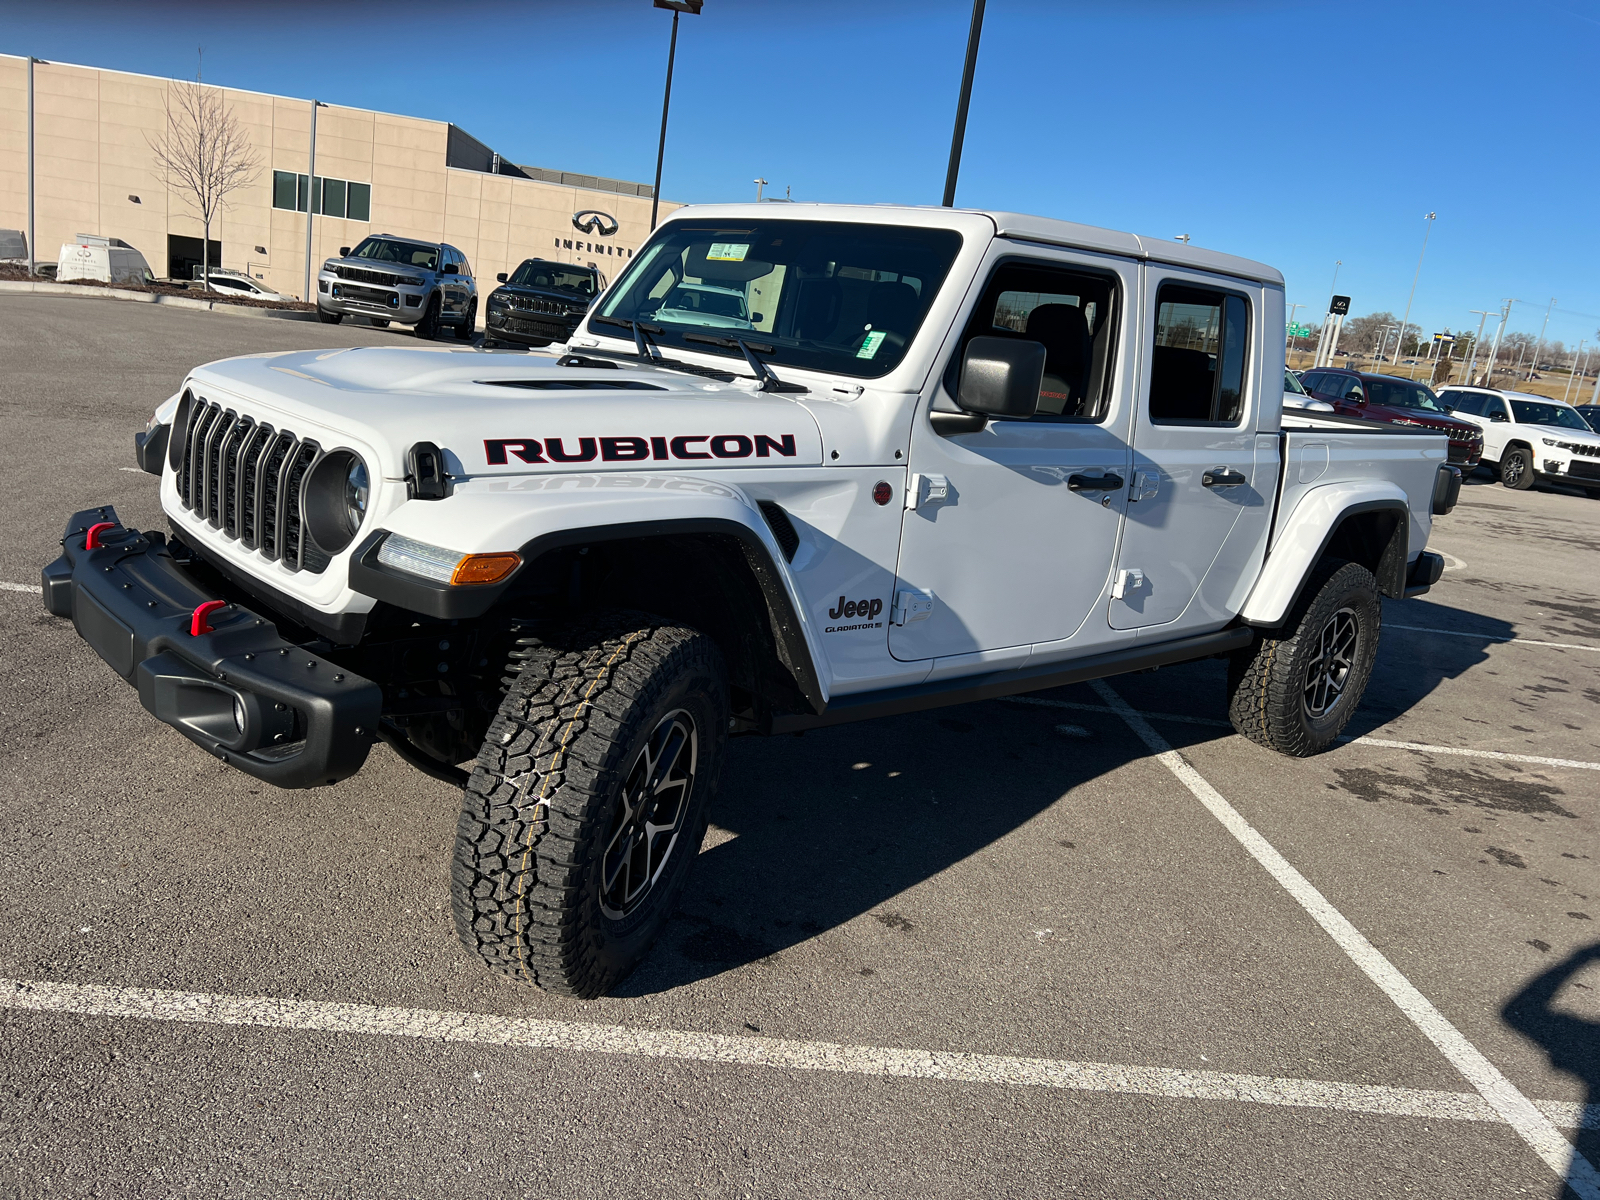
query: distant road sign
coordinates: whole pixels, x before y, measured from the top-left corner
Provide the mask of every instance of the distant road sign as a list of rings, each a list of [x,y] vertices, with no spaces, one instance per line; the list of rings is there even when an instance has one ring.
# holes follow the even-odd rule
[[[1309,337],[1312,331],[1310,326],[1306,324],[1295,323],[1288,326],[1288,335],[1292,338]]]
[[[1348,315],[1350,304],[1350,296],[1336,296],[1332,297],[1330,305],[1329,313],[1335,315]]]
[[[1456,340],[1455,335],[1440,333],[1435,333],[1432,339],[1436,342],[1452,342]]]

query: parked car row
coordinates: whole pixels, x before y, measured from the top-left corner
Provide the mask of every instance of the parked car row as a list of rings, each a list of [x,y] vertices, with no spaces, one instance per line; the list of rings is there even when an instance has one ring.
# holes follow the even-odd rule
[[[1518,392],[1468,387],[1446,387],[1438,398],[1458,420],[1473,424],[1483,435],[1483,463],[1493,468],[1504,487],[1523,491],[1540,481],[1565,483],[1582,488],[1592,498],[1600,499],[1600,436],[1574,407],[1556,399]]]
[[[1426,385],[1398,377],[1360,372],[1342,368],[1319,368],[1304,372],[1301,382],[1307,392],[1332,404],[1335,413],[1393,424],[1427,428],[1445,433],[1449,439],[1448,462],[1469,472],[1477,466],[1483,454],[1484,438],[1477,426],[1451,416],[1450,411]]]

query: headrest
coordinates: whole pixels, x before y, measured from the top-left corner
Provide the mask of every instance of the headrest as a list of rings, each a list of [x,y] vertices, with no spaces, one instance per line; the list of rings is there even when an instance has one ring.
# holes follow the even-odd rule
[[[1088,338],[1088,327],[1083,311],[1075,306],[1057,303],[1037,306],[1029,315],[1026,327],[1026,337],[1044,342],[1047,346],[1054,342],[1063,342],[1071,338]]]

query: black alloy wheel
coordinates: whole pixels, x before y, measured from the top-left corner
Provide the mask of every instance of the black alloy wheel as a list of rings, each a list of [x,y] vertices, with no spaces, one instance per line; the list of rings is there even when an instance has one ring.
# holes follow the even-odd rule
[[[692,715],[681,708],[666,715],[640,751],[623,787],[610,822],[601,868],[600,895],[601,912],[613,920],[623,920],[639,908],[664,871],[677,843],[693,792],[700,740]]]
[[[1535,474],[1529,450],[1521,447],[1513,447],[1506,452],[1501,461],[1500,468],[1500,481],[1504,487],[1515,490],[1526,490],[1532,487],[1535,480]]]
[[[1360,630],[1357,616],[1353,609],[1347,607],[1337,610],[1322,629],[1314,657],[1308,662],[1302,695],[1307,715],[1314,720],[1323,719],[1338,705],[1353,671]]]

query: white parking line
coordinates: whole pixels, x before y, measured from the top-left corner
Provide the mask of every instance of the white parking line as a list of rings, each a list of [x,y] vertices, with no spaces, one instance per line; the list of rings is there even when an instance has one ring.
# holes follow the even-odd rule
[[[1452,636],[1504,644],[1518,644],[1593,652],[1600,653],[1600,647],[1580,644],[1575,644],[1516,637],[1503,637],[1452,630],[1384,623],[1382,630],[1392,629],[1447,636]]]
[[[1490,1105],[1581,1200],[1600,1200],[1600,1172],[1562,1135],[1549,1118],[1504,1076],[1408,979],[1206,781],[1137,711],[1103,681],[1095,680],[1091,685],[1148,747],[1154,756],[1209,810],[1238,842],[1305,910],[1363,972],[1382,990]]]
[[[1338,739],[1341,743],[1399,749],[1423,753],[1472,757],[1547,766],[1600,771],[1600,762],[1594,762],[1472,748],[1443,746],[1367,736],[1345,736]],[[1115,710],[1100,705],[1026,696],[1003,697],[1007,703],[1063,708],[1068,710],[1114,714]],[[1230,721],[1187,715],[1135,710],[1148,720],[1232,729]]]
[[[42,593],[42,587],[38,585],[32,585],[18,584],[6,582],[0,582],[0,591],[40,594]]]
[[[24,980],[0,980],[0,1008],[106,1017],[394,1037],[773,1068],[1012,1087],[1032,1087],[1326,1109],[1365,1114],[1444,1120],[1499,1122],[1503,1116],[1478,1094],[1203,1071],[659,1030],[445,1011]],[[1600,1115],[1571,1102],[1543,1101],[1551,1120],[1569,1126],[1600,1124]]]

